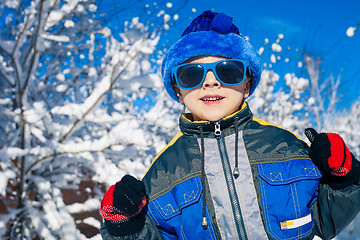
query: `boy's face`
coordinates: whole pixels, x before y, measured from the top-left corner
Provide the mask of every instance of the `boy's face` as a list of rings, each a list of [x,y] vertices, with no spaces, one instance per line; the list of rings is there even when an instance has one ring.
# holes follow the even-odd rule
[[[198,88],[187,90],[179,88],[179,102],[185,104],[185,105],[193,115],[193,120],[198,121],[198,120],[217,121],[239,110],[244,98],[248,97],[250,88],[250,83],[247,78],[242,84],[230,86],[221,84],[216,78],[213,72],[209,70],[203,83]],[[198,57],[190,59],[189,63],[210,63],[222,60],[227,58],[212,56],[206,56],[202,57]]]

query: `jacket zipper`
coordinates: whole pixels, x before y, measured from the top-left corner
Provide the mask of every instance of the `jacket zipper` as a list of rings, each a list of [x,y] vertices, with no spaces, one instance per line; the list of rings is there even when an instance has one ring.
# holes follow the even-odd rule
[[[221,131],[220,124],[219,122],[215,122],[215,129],[214,134],[217,141],[224,172],[225,178],[227,183],[228,189],[229,194],[233,212],[234,214],[234,218],[236,226],[240,239],[247,240],[247,237],[243,220],[240,207],[238,198],[236,193],[235,186],[229,160],[226,149],[225,144],[224,138],[221,135]]]

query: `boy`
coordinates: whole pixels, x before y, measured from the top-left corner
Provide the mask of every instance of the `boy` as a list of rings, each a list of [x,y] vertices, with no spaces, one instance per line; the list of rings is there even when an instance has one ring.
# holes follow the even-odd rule
[[[205,11],[195,19],[185,31],[180,39],[167,52],[162,65],[164,85],[170,96],[186,106],[192,114],[183,114],[180,119],[180,132],[155,159],[146,174],[142,182],[128,175],[109,189],[103,199],[100,211],[105,220],[101,232],[103,239],[311,239],[316,235],[326,239],[332,238],[351,222],[360,209],[360,164],[349,151],[340,137],[336,134],[318,134],[312,129],[307,129],[307,135],[312,143],[310,150],[306,144],[288,131],[253,117],[248,105],[244,100],[252,94],[260,80],[261,70],[261,61],[255,49],[239,33],[231,18],[224,14]]]

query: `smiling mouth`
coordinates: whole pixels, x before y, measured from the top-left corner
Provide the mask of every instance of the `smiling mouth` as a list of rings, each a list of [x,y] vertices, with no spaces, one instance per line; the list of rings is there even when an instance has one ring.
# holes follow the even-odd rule
[[[225,98],[223,97],[204,97],[206,98],[201,98],[202,101],[207,102],[214,102],[219,101]]]

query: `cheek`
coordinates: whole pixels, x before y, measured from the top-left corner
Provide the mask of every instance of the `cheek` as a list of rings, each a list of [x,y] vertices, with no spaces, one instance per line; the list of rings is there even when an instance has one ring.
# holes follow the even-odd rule
[[[189,105],[190,107],[193,102],[193,98],[194,99],[192,95],[193,94],[185,94],[187,95],[182,95],[182,100],[184,104],[188,107]]]
[[[228,89],[230,90],[226,92],[228,93],[227,96],[228,96],[231,103],[234,104],[234,105],[236,108],[238,104],[241,104],[244,99],[245,96],[246,98],[246,94],[244,93],[244,89],[236,89],[232,88],[234,89]]]
[[[187,90],[181,89],[180,91],[179,98],[179,102],[181,98],[181,102],[179,103],[183,103],[186,102],[184,103],[191,101],[191,100],[196,98],[196,90]]]
[[[245,96],[249,91],[249,89],[248,89],[246,84],[244,83],[243,83],[239,85],[235,85],[232,89],[234,92],[238,92],[236,93],[243,95],[241,96]]]

